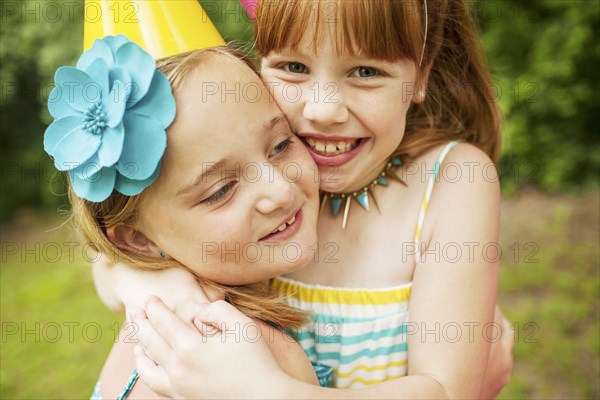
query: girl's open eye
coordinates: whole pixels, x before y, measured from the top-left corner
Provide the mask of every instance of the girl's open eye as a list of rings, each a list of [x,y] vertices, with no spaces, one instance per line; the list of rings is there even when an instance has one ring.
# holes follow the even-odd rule
[[[352,76],[356,77],[365,78],[369,78],[381,75],[380,71],[372,67],[362,66],[360,66],[354,70]]]
[[[200,204],[211,205],[212,205],[219,202],[220,201],[225,198],[230,191],[235,185],[237,181],[231,181],[226,184],[217,191],[210,196],[200,202]]]
[[[272,157],[286,152],[290,150],[291,146],[293,145],[293,141],[291,138],[287,138],[275,146],[271,151],[269,155],[270,156]]]
[[[307,68],[304,64],[297,62],[289,62],[291,63],[287,63],[284,65],[284,69],[289,72],[295,73],[302,74],[306,73],[308,69]]]

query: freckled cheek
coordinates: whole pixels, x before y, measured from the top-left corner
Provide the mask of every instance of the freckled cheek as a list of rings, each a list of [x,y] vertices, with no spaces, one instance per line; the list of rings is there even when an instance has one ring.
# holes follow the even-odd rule
[[[303,104],[300,97],[298,97],[294,91],[290,90],[290,96],[284,95],[281,88],[275,88],[274,98],[276,103],[287,119],[291,122],[298,116],[302,116]]]
[[[301,186],[304,191],[308,194],[315,192],[318,192],[318,185],[319,181],[318,176],[318,170],[316,165],[303,143],[298,142],[293,153],[292,153],[289,161],[295,164],[295,168],[290,168],[290,170],[294,169],[298,170],[293,173],[294,176],[289,177],[290,181]]]

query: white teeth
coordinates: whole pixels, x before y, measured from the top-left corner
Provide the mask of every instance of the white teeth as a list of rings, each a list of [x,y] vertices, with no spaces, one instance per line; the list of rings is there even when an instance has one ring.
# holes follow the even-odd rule
[[[358,144],[359,140],[349,141],[339,141],[335,143],[331,142],[325,142],[316,140],[310,137],[306,137],[306,143],[317,151],[323,153],[332,154],[337,154],[348,151],[352,150]]]
[[[271,233],[281,232],[282,231],[288,227],[286,226],[288,226],[294,223],[296,219],[294,215],[289,221],[283,224],[273,231]]]

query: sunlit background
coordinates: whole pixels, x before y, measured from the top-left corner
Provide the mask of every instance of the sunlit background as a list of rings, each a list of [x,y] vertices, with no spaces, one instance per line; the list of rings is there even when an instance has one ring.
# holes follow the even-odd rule
[[[499,303],[517,331],[513,376],[500,398],[596,398],[600,397],[599,266],[600,207],[599,190],[600,148],[599,144],[600,110],[599,103],[600,3],[596,1],[550,0],[545,1],[469,0],[490,64],[498,100],[504,113],[503,157],[499,166],[503,187],[501,248],[503,252]],[[88,398],[124,317],[108,311],[95,294],[88,261],[92,257],[78,241],[68,218],[68,210],[61,176],[55,173],[42,145],[43,132],[51,119],[45,107],[55,69],[61,65],[74,65],[82,49],[83,1],[1,1],[0,90],[1,183],[0,210],[2,251],[0,272],[2,337],[0,363],[0,398]],[[201,1],[223,37],[251,49],[252,26],[236,0]]]

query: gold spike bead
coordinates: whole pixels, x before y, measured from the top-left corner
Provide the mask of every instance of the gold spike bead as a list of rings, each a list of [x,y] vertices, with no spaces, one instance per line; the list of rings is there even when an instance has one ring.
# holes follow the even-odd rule
[[[347,222],[349,212],[350,204],[352,197],[348,196],[346,200],[342,225],[342,228],[345,229]]]
[[[324,209],[329,196],[328,194],[325,194],[321,203],[319,212],[319,216],[321,215]]]
[[[378,212],[381,212],[376,198],[375,191],[373,190],[371,191],[370,192],[371,196],[373,200],[373,202]]]

